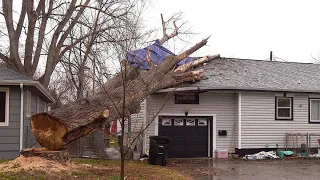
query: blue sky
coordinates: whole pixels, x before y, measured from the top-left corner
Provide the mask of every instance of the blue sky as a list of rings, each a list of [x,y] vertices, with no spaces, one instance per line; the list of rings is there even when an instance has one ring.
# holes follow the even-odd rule
[[[160,13],[163,13],[164,17],[169,17],[176,12],[183,12],[184,16],[184,20],[188,22],[187,26],[192,28],[192,31],[199,34],[184,39],[193,44],[210,35],[212,35],[207,46],[203,48],[196,54],[197,56],[217,54],[227,57],[258,59],[264,60],[269,58],[269,52],[273,51],[275,56],[288,61],[303,62],[313,62],[311,56],[318,56],[320,49],[320,1],[312,0],[299,1],[295,0],[258,0],[199,0],[195,1],[187,0],[158,0],[152,2],[144,17],[149,27],[156,27],[161,28]],[[186,43],[179,43],[175,40],[175,44],[171,43],[169,48],[179,51],[186,48]],[[157,37],[162,37],[160,33]]]

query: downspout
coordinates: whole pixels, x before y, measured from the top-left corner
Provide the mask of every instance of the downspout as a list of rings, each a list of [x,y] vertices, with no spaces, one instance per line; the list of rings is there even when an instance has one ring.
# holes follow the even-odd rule
[[[24,131],[23,133],[24,127],[24,118],[23,120],[24,114],[23,115],[24,111],[24,96],[23,83],[20,83],[20,91],[21,95],[20,104],[20,152],[23,148],[23,139]]]
[[[241,134],[241,129],[242,125],[241,127],[242,124],[241,119],[242,121],[241,116],[241,103],[242,99],[241,92],[239,92],[238,97],[238,149],[241,149],[241,138],[242,140],[241,136],[242,132]]]

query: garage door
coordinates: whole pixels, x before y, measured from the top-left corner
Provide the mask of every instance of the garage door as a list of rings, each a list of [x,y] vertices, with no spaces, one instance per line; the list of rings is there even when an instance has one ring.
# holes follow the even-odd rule
[[[169,158],[181,158],[202,157],[208,157],[208,148],[211,144],[208,139],[210,131],[210,122],[209,118],[203,117],[159,117],[159,135],[164,136],[171,138],[171,147],[169,150]]]

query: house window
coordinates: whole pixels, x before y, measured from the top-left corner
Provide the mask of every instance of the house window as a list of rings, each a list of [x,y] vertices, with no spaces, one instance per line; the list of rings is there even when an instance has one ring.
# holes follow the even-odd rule
[[[320,99],[310,99],[309,112],[310,122],[320,122]]]
[[[207,126],[207,120],[200,120],[199,118],[198,122],[198,126]]]
[[[276,97],[276,120],[293,120],[293,115],[292,100],[291,96],[290,98],[282,97]]]
[[[171,126],[171,121],[174,119],[162,119],[162,126]]]
[[[183,119],[175,119],[174,122],[174,126],[183,126]]]
[[[9,89],[2,88],[1,90],[0,88],[0,126],[8,126],[9,124]]]
[[[197,93],[192,92],[189,92],[185,93],[176,93],[175,96],[175,104],[199,104],[199,94]]]
[[[29,117],[31,116],[31,92],[29,91],[27,91],[26,106],[26,116]]]
[[[195,126],[195,119],[187,119],[186,122],[186,126]]]

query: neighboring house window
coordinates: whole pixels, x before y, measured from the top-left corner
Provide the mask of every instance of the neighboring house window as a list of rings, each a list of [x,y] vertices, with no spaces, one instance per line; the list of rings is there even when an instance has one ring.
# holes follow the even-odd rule
[[[26,116],[29,117],[31,116],[31,92],[29,91],[27,91],[26,106]]]
[[[7,88],[0,88],[0,126],[8,126],[9,124],[9,89]]]
[[[37,108],[36,112],[37,114],[40,113],[40,99],[41,98],[37,97]]]
[[[284,97],[276,97],[276,119],[279,120],[293,120],[293,104],[292,102],[293,98],[289,97],[290,98]]]
[[[199,93],[190,92],[186,92],[184,93],[176,93],[175,96],[175,104],[199,104]]]
[[[310,99],[310,103],[309,112],[310,122],[320,122],[320,99]]]

